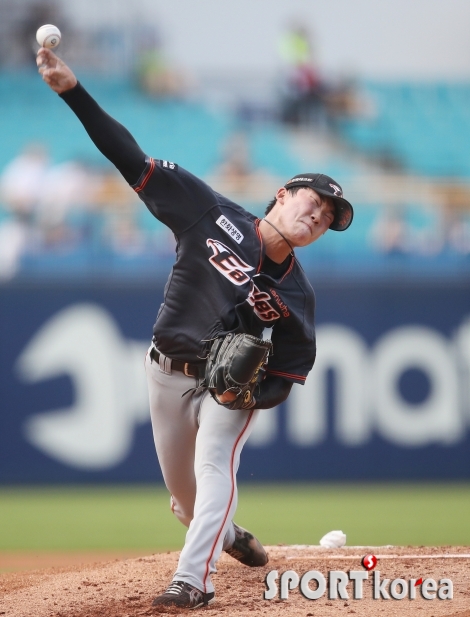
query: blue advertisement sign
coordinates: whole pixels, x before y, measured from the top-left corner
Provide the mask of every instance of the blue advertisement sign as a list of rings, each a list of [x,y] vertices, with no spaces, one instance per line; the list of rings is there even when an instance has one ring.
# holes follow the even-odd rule
[[[437,286],[390,283],[356,283],[352,284],[316,284],[318,359],[304,386],[295,385],[288,400],[278,408],[261,411],[256,426],[242,454],[239,479],[260,481],[295,480],[470,479],[470,288],[457,284]],[[156,481],[162,479],[153,445],[143,360],[151,339],[152,325],[163,296],[163,283],[150,287],[129,284],[99,285],[2,286],[0,297],[0,483],[27,483]]]

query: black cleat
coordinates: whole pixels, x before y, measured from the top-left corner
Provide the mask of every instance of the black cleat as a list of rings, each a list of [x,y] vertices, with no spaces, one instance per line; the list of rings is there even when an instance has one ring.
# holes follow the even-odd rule
[[[268,562],[268,556],[265,550],[259,541],[249,532],[234,523],[235,535],[235,540],[232,546],[224,551],[243,564],[250,567],[258,567],[266,565]]]
[[[209,593],[205,593],[183,581],[173,581],[162,595],[156,597],[152,602],[152,606],[169,607],[175,607],[191,609],[195,609],[212,603],[215,598],[214,592]]]

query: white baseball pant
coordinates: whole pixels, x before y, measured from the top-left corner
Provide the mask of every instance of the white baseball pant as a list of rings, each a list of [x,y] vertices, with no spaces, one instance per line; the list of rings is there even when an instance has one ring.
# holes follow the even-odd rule
[[[215,591],[210,577],[216,570],[216,563],[222,551],[231,546],[235,538],[232,521],[237,505],[236,475],[239,465],[241,451],[252,430],[259,410],[230,410],[216,403],[208,392],[187,391],[198,386],[197,379],[176,371],[172,372],[168,362],[154,362],[147,353],[145,364],[148,384],[151,418],[155,445],[165,484],[170,492],[172,510],[177,517],[188,529],[185,542],[173,580],[183,580],[206,593]]]

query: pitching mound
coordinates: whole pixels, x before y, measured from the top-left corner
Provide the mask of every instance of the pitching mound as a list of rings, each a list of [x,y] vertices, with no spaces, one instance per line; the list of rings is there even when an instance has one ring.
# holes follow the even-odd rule
[[[216,601],[210,606],[199,610],[198,614],[212,616],[252,616],[254,612],[265,615],[305,617],[356,614],[361,617],[394,616],[417,617],[435,616],[470,617],[470,588],[469,583],[470,547],[351,547],[340,549],[326,549],[310,546],[277,546],[268,548],[270,563],[264,568],[249,569],[224,554],[218,564],[218,572],[214,577],[216,589]],[[177,563],[178,552],[117,561],[111,561],[79,567],[74,566],[0,575],[0,614],[9,617],[132,617],[159,614],[151,606],[152,598],[163,591],[170,580]],[[380,571],[380,581],[385,594],[401,595],[404,587],[400,583],[391,589],[390,583],[396,578],[407,582],[408,590],[405,599],[373,599],[373,570],[363,585],[363,599],[352,599],[352,581],[348,585],[349,599],[329,599],[327,590],[317,599],[306,599],[297,587],[291,590],[287,599],[281,600],[278,593],[272,600],[264,599],[265,585],[264,580],[269,571],[276,570],[279,575],[288,570],[296,572],[300,580],[306,572],[313,570],[320,572],[328,581],[328,572],[333,570],[347,573],[352,570],[365,572],[360,561],[369,552],[379,559],[375,571]],[[442,579],[451,579],[453,587],[453,599],[438,599]],[[437,587],[433,592],[433,584],[428,582],[427,593],[436,599],[424,599],[421,594],[420,579],[434,579]],[[413,584],[416,599],[409,599],[409,587]],[[311,580],[309,589],[315,591],[318,584]],[[165,614],[185,612],[173,609]]]

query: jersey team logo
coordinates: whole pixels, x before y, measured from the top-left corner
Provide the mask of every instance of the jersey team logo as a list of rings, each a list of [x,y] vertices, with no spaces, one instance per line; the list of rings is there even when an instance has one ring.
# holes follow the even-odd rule
[[[281,314],[269,303],[272,299],[269,294],[259,289],[254,283],[248,273],[254,270],[254,268],[245,263],[241,258],[222,242],[208,238],[206,242],[207,246],[211,247],[214,253],[209,259],[210,263],[225,277],[234,284],[240,286],[251,280],[251,287],[247,297],[248,304],[253,307],[254,313],[263,321],[273,321],[279,318]]]
[[[241,258],[222,242],[208,238],[206,242],[207,246],[212,248],[214,254],[209,258],[210,263],[225,277],[231,282],[238,286],[242,285],[249,281],[250,277],[247,273],[255,269],[245,263]]]
[[[273,298],[267,293],[262,291],[251,281],[251,288],[246,301],[252,306],[255,313],[262,321],[273,321],[279,318],[280,314],[273,308],[269,302]]]

